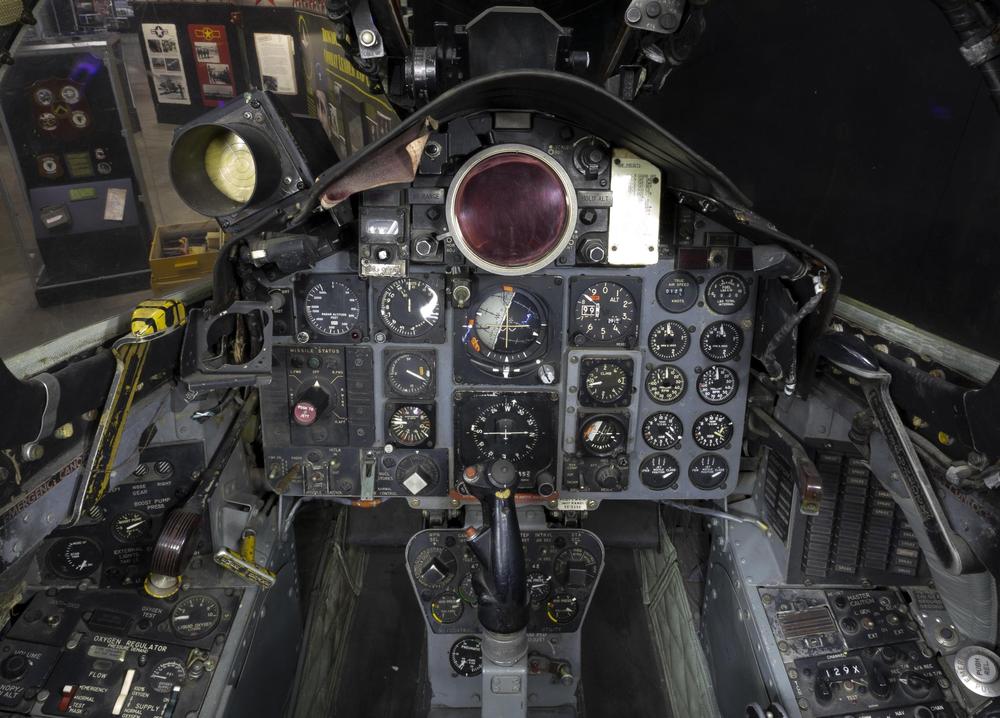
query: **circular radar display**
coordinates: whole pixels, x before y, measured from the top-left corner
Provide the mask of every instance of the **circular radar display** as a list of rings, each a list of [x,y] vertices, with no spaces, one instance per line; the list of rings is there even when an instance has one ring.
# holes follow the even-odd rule
[[[401,445],[411,447],[422,445],[430,439],[432,430],[432,420],[427,410],[423,407],[412,405],[397,407],[390,416],[388,423],[388,429],[392,440]]]
[[[305,316],[308,323],[316,331],[327,336],[339,336],[347,333],[357,325],[361,311],[361,299],[352,289],[342,282],[330,280],[319,282],[311,286],[306,293],[304,303]]]
[[[524,291],[506,285],[485,298],[477,308],[473,320],[468,323],[465,341],[474,353],[494,363],[506,363],[524,361],[543,347],[547,324],[536,301]]]
[[[457,675],[464,677],[473,677],[481,675],[483,664],[481,638],[474,636],[469,636],[458,639],[449,649],[449,662],[452,669]]]
[[[170,624],[175,635],[184,640],[197,640],[206,636],[216,628],[221,618],[221,608],[217,600],[207,595],[194,595],[186,598],[177,603],[170,615]]]
[[[699,396],[706,402],[710,404],[722,404],[731,400],[737,392],[739,384],[738,377],[735,371],[728,367],[720,365],[714,365],[707,368],[699,375],[696,385]]]
[[[441,315],[441,299],[437,291],[425,281],[413,278],[397,279],[384,288],[379,301],[379,314],[387,329],[398,337],[412,338],[422,336],[438,325]]]
[[[689,273],[684,271],[675,271],[669,273],[661,278],[657,285],[656,292],[657,302],[667,311],[673,313],[682,313],[692,308],[698,300],[699,290],[697,279]]]
[[[716,313],[725,315],[732,314],[740,310],[745,304],[748,298],[749,290],[745,280],[737,274],[727,273],[713,278],[707,285],[705,294],[707,306]]]
[[[640,466],[639,475],[643,485],[652,490],[661,491],[675,485],[680,474],[679,466],[675,458],[667,454],[656,454],[646,458]]]
[[[715,454],[706,453],[698,456],[693,460],[688,469],[689,479],[694,486],[703,490],[711,490],[719,487],[726,481],[729,471],[728,465],[724,458]]]
[[[101,548],[96,542],[88,538],[76,537],[64,537],[56,540],[51,546],[47,554],[47,562],[52,572],[64,579],[75,580],[83,578],[92,574],[101,562],[103,556]]]
[[[583,448],[588,454],[599,457],[610,456],[620,453],[625,449],[627,430],[626,426],[620,418],[610,415],[596,415],[586,419],[580,428],[580,441]]]
[[[614,404],[620,401],[629,390],[629,378],[625,369],[619,363],[605,362],[596,365],[588,370],[584,379],[584,386],[589,397],[595,402],[601,404]]]
[[[686,379],[681,370],[674,366],[665,365],[654,368],[647,376],[645,383],[646,392],[653,401],[662,404],[671,404],[676,402],[684,395],[686,388]]]
[[[700,345],[702,353],[708,358],[717,362],[729,361],[737,357],[743,345],[743,332],[735,323],[723,320],[714,322],[706,327],[701,334]]]
[[[687,329],[680,322],[669,320],[658,323],[650,332],[648,339],[648,345],[651,352],[657,359],[668,362],[677,360],[688,351],[690,344],[690,335]]]
[[[647,417],[644,421],[642,427],[642,435],[645,442],[649,447],[659,451],[671,449],[678,445],[683,435],[683,425],[679,417],[669,412],[658,412]]]
[[[389,362],[387,368],[387,377],[390,387],[399,394],[406,396],[417,396],[425,394],[431,388],[433,380],[433,371],[430,363],[425,356],[414,353],[404,353],[393,357]]]
[[[537,446],[540,433],[539,420],[528,406],[514,398],[505,398],[485,407],[469,427],[469,433],[480,457],[485,460],[492,461],[503,458],[516,464],[532,456]]]
[[[696,444],[704,450],[716,450],[728,444],[733,437],[734,427],[732,420],[722,412],[714,411],[702,415],[695,422],[692,428],[692,435]]]
[[[634,298],[629,290],[619,284],[611,282],[604,282],[588,286],[577,299],[574,318],[578,329],[586,338],[599,342],[613,342],[630,338],[633,334],[636,322],[636,307]]]
[[[552,262],[566,247],[572,235],[576,210],[576,195],[566,171],[543,151],[523,145],[499,145],[487,149],[471,158],[456,174],[446,199],[446,216],[457,246],[469,262],[493,274],[527,274]]]

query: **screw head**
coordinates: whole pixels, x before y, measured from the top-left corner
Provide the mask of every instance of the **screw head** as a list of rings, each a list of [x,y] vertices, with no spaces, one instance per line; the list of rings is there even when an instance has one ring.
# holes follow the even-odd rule
[[[362,31],[359,37],[359,40],[362,46],[367,47],[371,47],[375,45],[377,41],[377,37],[373,31],[367,29]]]

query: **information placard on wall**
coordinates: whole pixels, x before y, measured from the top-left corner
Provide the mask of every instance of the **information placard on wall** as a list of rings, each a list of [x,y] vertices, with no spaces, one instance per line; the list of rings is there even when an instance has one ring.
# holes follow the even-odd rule
[[[192,45],[203,104],[207,107],[215,107],[233,98],[236,92],[233,67],[225,25],[199,24],[189,24],[188,33]]]
[[[169,23],[142,23],[142,34],[149,59],[153,85],[157,101],[169,104],[192,104],[187,91],[187,86],[176,25]]]

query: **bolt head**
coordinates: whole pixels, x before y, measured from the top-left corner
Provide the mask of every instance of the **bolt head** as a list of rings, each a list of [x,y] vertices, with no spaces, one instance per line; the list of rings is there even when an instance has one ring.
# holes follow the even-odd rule
[[[367,30],[363,30],[359,37],[359,40],[362,46],[367,47],[371,47],[375,45],[377,40],[376,36],[374,32],[366,29]]]

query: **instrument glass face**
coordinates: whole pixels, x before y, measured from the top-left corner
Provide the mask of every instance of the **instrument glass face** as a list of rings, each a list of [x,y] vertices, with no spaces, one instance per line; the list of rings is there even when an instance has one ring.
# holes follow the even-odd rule
[[[538,392],[481,392],[458,398],[456,406],[456,429],[459,440],[459,462],[462,467],[478,463],[487,464],[502,458],[511,461],[521,471],[532,472],[547,467],[552,463],[554,446],[554,411],[557,407],[550,394]]]
[[[393,281],[382,292],[379,302],[379,315],[388,330],[398,336],[412,338],[423,336],[436,327],[442,318],[442,299],[434,288],[425,281],[415,278],[406,278]]]
[[[205,171],[213,186],[232,201],[244,204],[250,200],[256,187],[257,177],[256,163],[252,151],[243,138],[231,131],[223,131],[211,140],[206,147],[204,159]]]
[[[468,326],[467,344],[478,356],[495,363],[507,363],[525,361],[544,346],[547,323],[538,302],[529,293],[506,284],[500,289],[488,295],[479,303]]]
[[[356,326],[361,314],[362,298],[344,283],[334,280],[324,280],[314,284],[307,290],[304,301],[305,318],[311,328],[325,336],[340,336],[348,333]]]
[[[624,339],[632,335],[637,319],[635,300],[630,291],[616,282],[600,282],[587,286],[576,300],[575,307],[575,315],[576,327],[589,339],[600,342],[610,342]]]

